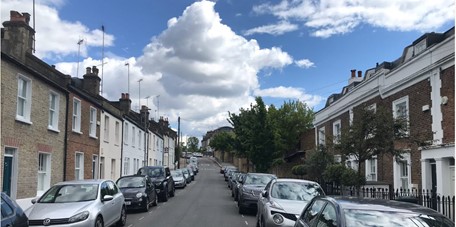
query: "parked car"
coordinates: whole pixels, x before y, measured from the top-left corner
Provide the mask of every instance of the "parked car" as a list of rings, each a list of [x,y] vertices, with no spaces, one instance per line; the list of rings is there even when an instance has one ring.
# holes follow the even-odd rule
[[[117,185],[123,194],[125,198],[125,202],[127,210],[141,209],[146,212],[149,210],[150,205],[157,206],[158,200],[158,195],[156,191],[155,187],[153,183],[148,176],[144,175],[131,175],[129,176],[124,176],[119,178],[116,182]]]
[[[137,175],[147,175],[152,181],[153,182],[158,193],[159,199],[160,200],[164,202],[168,201],[169,197],[174,197],[175,193],[175,187],[173,178],[171,175],[170,170],[168,167],[160,166],[145,166],[143,167],[142,167],[138,170]]]
[[[228,182],[228,178],[231,171],[238,171],[237,167],[227,167],[225,170],[224,177],[226,182],[227,180]]]
[[[274,179],[268,183],[259,198],[257,205],[257,226],[267,227],[270,226],[274,226],[293,227],[297,219],[306,205],[316,196],[326,195],[318,183],[311,181],[296,179],[284,179]]]
[[[28,219],[21,207],[5,193],[1,191],[1,227],[28,227],[29,225],[28,223]]]
[[[234,199],[235,202],[236,200],[237,202],[238,198],[239,189],[242,184],[240,182],[246,174],[244,173],[239,173],[239,176],[238,174],[235,180],[235,182],[232,188],[232,196]]]
[[[190,174],[190,170],[189,170],[186,168],[182,168],[177,170],[181,170],[183,173],[186,180],[187,184],[191,183],[192,179]]]
[[[233,183],[233,179],[236,175],[240,173],[240,171],[236,170],[232,171],[231,170],[228,176],[228,180],[227,182],[228,188],[230,188],[231,190]]]
[[[407,227],[425,226],[430,227],[454,227],[455,223],[437,211],[413,203],[382,199],[369,199],[353,197],[339,197],[319,196],[310,201],[307,205],[296,222],[294,227],[338,226],[336,227],[355,226],[384,226]]]
[[[193,170],[190,166],[187,166],[186,168],[188,171],[190,175],[191,180],[194,181],[195,180],[195,176]]]
[[[257,205],[258,199],[261,193],[264,189],[267,184],[273,179],[277,178],[274,174],[258,173],[247,173],[244,178],[240,181],[242,185],[240,187],[238,195],[238,199],[237,203],[240,215],[241,214],[245,213],[246,210],[251,209],[257,210]]]
[[[198,172],[196,165],[195,165],[191,163],[186,166],[191,169],[194,175],[196,176]]]
[[[93,226],[97,227],[104,226],[110,226],[116,224],[120,226],[124,226],[127,218],[124,196],[114,182],[110,180],[96,179],[89,180],[69,181],[57,183],[45,192],[38,200],[34,199],[32,201],[33,205],[25,210],[25,214],[29,217],[29,226],[46,226],[51,225],[83,227],[88,226]]]
[[[176,188],[185,188],[187,186],[187,182],[182,171],[183,170],[171,170],[171,174],[173,178],[174,182]]]
[[[222,165],[220,168],[220,173],[223,174],[224,174],[227,167],[233,167],[235,166],[227,165]]]

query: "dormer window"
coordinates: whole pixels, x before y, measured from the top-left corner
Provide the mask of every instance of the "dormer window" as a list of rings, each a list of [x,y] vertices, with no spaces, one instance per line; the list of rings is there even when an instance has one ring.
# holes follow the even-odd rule
[[[418,43],[414,46],[414,55],[417,55],[422,52],[426,49],[426,39],[424,39]]]

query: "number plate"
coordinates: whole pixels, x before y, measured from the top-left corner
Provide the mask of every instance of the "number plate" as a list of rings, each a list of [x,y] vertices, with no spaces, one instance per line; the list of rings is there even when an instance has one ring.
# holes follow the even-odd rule
[[[125,201],[126,206],[127,205],[131,205],[131,201]]]

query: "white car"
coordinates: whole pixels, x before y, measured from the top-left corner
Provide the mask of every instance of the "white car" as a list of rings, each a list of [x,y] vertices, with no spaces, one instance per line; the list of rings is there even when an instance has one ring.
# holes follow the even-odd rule
[[[126,222],[126,214],[124,196],[112,180],[91,180],[69,181],[57,183],[49,189],[37,200],[32,200],[33,205],[24,211],[28,217],[30,226],[63,226],[80,227],[93,226],[98,227],[115,225],[124,226]]]

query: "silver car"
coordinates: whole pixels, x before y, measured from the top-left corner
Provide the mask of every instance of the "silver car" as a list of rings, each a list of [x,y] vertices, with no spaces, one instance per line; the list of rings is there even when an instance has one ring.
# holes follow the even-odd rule
[[[49,189],[37,200],[32,200],[33,205],[24,211],[29,219],[30,226],[61,226],[82,227],[93,226],[98,227],[115,225],[124,226],[126,222],[126,213],[124,200],[124,196],[112,180],[91,180],[69,181],[57,183]]]
[[[324,192],[318,183],[311,181],[296,179],[274,179],[267,185],[261,194],[257,206],[257,226],[263,227],[272,226],[277,226],[292,227],[305,207],[315,196],[324,195]]]

